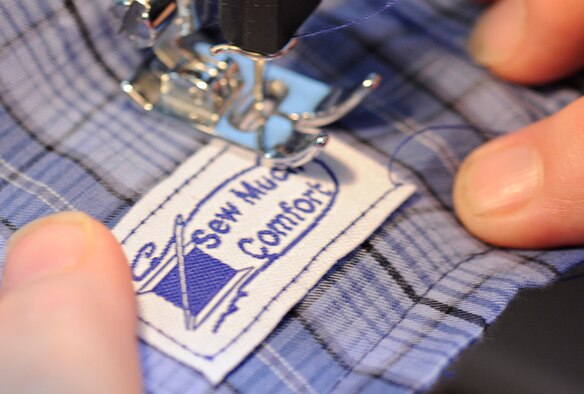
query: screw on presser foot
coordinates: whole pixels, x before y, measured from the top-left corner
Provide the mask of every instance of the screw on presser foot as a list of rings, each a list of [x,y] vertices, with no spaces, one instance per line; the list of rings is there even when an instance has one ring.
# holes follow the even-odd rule
[[[208,0],[117,0],[116,10],[122,21],[121,29],[139,46],[152,48],[151,53],[131,78],[121,84],[123,91],[145,110],[159,112],[187,123],[204,134],[222,139],[255,152],[264,164],[277,167],[296,167],[311,161],[326,145],[328,134],[322,128],[339,120],[358,106],[382,82],[378,74],[370,74],[344,101],[332,100],[334,90],[325,84],[289,70],[273,65],[266,76],[266,64],[288,54],[298,42],[292,35],[316,7],[320,0],[266,0],[258,4],[241,0],[221,0],[218,7],[221,31],[231,44],[216,44],[221,34],[207,28],[218,24],[208,19],[213,13]],[[266,24],[253,22],[266,19]]]

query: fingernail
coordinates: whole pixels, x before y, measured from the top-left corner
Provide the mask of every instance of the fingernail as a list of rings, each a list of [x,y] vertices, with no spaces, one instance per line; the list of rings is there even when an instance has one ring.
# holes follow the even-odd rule
[[[511,59],[525,37],[526,24],[526,9],[524,0],[501,0],[496,3],[487,10],[477,23],[469,41],[469,50],[476,62],[487,67],[500,65]]]
[[[74,268],[82,263],[91,248],[93,240],[93,234],[91,220],[87,215],[79,212],[66,212],[43,218],[30,223],[19,230],[10,239],[7,249],[2,284],[3,288],[13,288],[42,277]]]
[[[543,181],[543,168],[541,159],[536,148],[530,145],[509,146],[497,147],[497,141],[490,145],[481,148],[470,156],[462,167],[460,177],[462,189],[462,195],[471,212],[475,215],[485,216],[510,213],[523,207],[531,201],[538,191]]]

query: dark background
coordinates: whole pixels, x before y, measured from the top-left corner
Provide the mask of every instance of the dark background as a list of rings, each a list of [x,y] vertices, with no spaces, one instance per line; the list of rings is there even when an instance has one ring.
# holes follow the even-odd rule
[[[449,368],[431,394],[469,393],[473,394],[492,393],[559,393],[563,394],[584,393],[584,264],[565,274],[560,281],[544,289],[522,291],[494,324],[487,329],[483,338],[475,345],[463,353],[457,362]]]

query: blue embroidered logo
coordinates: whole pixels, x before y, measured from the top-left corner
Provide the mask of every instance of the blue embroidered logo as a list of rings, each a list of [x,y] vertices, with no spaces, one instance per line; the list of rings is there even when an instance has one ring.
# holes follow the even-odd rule
[[[325,163],[317,160],[307,165],[312,176],[301,183],[305,187],[298,189],[298,182],[289,182],[305,173],[305,168],[290,170],[268,169],[256,165],[240,172],[216,187],[193,207],[184,206],[186,210],[169,221],[168,229],[157,229],[151,236],[152,241],[145,243],[132,258],[132,269],[138,294],[153,294],[182,311],[186,330],[196,330],[205,325],[214,332],[218,331],[231,315],[238,311],[237,301],[248,294],[245,289],[260,275],[269,273],[269,268],[311,232],[315,230],[334,204],[339,191],[339,185],[335,176]],[[166,232],[168,238],[162,249],[159,240],[163,239]],[[172,199],[178,190],[166,200]]]

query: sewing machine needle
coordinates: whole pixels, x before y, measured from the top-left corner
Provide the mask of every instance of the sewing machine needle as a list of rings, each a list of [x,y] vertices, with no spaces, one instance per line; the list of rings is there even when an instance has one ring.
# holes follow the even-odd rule
[[[264,93],[264,78],[265,60],[254,60],[254,82],[253,93],[255,104],[256,110],[263,112],[264,102],[265,98]]]
[[[258,113],[260,120],[257,136],[257,142],[258,146],[261,150],[265,150],[265,135],[264,137],[265,129],[265,106],[264,83],[264,79],[265,61],[260,59],[254,59],[254,81],[253,88],[254,108]]]

